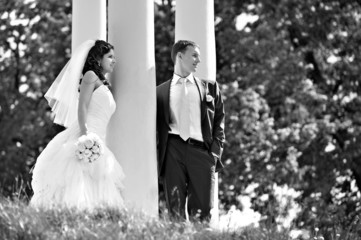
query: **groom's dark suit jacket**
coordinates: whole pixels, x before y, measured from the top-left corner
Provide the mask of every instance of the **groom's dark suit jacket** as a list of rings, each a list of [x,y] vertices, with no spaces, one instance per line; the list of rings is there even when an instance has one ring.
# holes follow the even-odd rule
[[[223,165],[221,161],[221,157],[223,150],[223,145],[225,140],[224,127],[225,116],[224,105],[220,91],[217,82],[211,83],[199,79],[195,77],[195,81],[197,85],[201,100],[201,125],[204,142],[209,152],[217,155],[216,172],[223,168]],[[158,142],[158,172],[159,176],[163,175],[165,156],[169,132],[170,128],[169,124],[171,120],[170,115],[170,107],[169,103],[170,97],[170,91],[171,79],[157,87],[157,120]]]

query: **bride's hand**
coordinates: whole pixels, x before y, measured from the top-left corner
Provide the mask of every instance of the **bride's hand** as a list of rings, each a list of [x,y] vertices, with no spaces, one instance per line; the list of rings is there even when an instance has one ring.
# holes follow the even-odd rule
[[[88,134],[89,133],[87,129],[83,130],[81,128],[80,132],[80,136],[83,136]]]

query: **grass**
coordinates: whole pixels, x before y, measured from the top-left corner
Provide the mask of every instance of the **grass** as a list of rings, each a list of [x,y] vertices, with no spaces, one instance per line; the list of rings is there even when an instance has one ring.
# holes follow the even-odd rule
[[[199,223],[172,222],[166,219],[152,218],[141,213],[122,211],[107,210],[94,213],[81,213],[64,209],[41,210],[30,207],[22,201],[11,201],[7,199],[0,199],[0,239],[4,240],[9,239],[24,239],[28,240],[37,239],[52,239],[56,240],[65,239],[165,239],[220,239],[224,240],[233,239],[262,239],[248,236],[244,231],[223,231],[212,229],[203,224]]]
[[[164,218],[152,218],[144,214],[140,213],[125,211],[117,211],[109,209],[92,213],[82,213],[66,209],[56,209],[46,210],[36,209],[28,206],[25,201],[17,200],[12,201],[4,198],[0,198],[0,239],[4,240],[11,239],[22,239],[26,240],[41,239],[60,240],[64,239],[68,240],[75,239],[102,239],[106,240],[119,239],[132,239],[136,240],[141,239],[211,239],[209,240],[217,239],[228,240],[232,239],[249,240],[287,240],[291,239],[289,230],[278,231],[276,227],[249,227],[235,230],[223,229],[224,230],[211,229],[207,225],[199,223],[172,222]],[[345,239],[354,240],[361,239],[356,232],[347,230],[343,231],[338,230],[337,233],[332,234],[325,238],[322,235],[322,228],[305,238],[299,237],[295,239],[306,239],[319,240],[324,239],[341,240]]]

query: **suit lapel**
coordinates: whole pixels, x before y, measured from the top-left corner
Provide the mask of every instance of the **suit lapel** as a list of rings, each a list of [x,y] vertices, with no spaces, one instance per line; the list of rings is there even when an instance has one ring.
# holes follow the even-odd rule
[[[168,126],[170,122],[170,93],[171,79],[165,83],[165,86],[163,98],[164,98],[163,103],[165,121],[167,124]]]
[[[207,87],[205,81],[201,81],[199,78],[195,77],[194,78],[198,89],[199,95],[200,93],[201,103],[201,118],[202,122],[203,120],[206,115],[206,89]]]

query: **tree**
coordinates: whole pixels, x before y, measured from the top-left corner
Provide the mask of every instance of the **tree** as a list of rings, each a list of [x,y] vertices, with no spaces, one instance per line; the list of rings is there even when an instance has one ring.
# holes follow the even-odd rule
[[[262,202],[259,197],[265,194],[273,196],[272,187],[274,183],[289,186],[302,192],[299,202],[303,205],[303,211],[298,220],[299,225],[320,223],[329,224],[329,220],[337,218],[350,219],[359,212],[360,166],[360,130],[359,111],[360,95],[359,79],[360,69],[357,65],[360,51],[360,6],[359,2],[330,0],[321,2],[287,0],[271,1],[233,1],[216,1],[216,15],[219,19],[216,31],[218,80],[224,83],[228,118],[226,128],[227,141],[225,155],[227,165],[221,186],[223,202],[229,203],[251,183],[258,183],[254,193],[254,208],[266,214],[270,202]],[[258,16],[258,20],[247,24],[245,28],[237,31],[235,18],[241,13]],[[269,127],[259,129],[260,125]],[[265,102],[260,109],[260,102]]]
[[[3,32],[0,37],[0,50],[4,55],[1,60],[0,72],[2,84],[0,86],[0,124],[1,128],[0,135],[0,154],[1,158],[0,167],[0,175],[2,191],[6,195],[14,194],[14,188],[18,191],[16,184],[16,176],[28,184],[30,180],[29,173],[36,158],[47,143],[61,128],[54,126],[51,120],[51,115],[47,104],[43,97],[46,91],[69,57],[71,34],[70,30],[71,16],[71,8],[70,1],[30,1],[26,2],[18,0],[16,1],[6,1],[1,6],[1,11],[0,27]],[[26,191],[31,191],[27,187]]]

